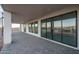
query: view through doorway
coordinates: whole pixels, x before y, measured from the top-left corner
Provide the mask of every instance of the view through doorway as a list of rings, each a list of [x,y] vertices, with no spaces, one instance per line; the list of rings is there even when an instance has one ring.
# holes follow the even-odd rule
[[[14,23],[12,23],[12,32],[20,32],[20,24]]]

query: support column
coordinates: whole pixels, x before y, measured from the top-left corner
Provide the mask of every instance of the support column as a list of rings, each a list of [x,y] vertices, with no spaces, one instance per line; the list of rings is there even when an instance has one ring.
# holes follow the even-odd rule
[[[4,33],[3,34],[4,38],[3,43],[6,44],[10,44],[12,40],[12,35],[11,37],[12,32],[11,27],[11,13],[9,12],[4,11],[4,22],[3,20],[4,28]]]
[[[22,23],[21,26],[21,32],[24,32],[24,27]]]
[[[38,20],[38,35],[41,36],[41,22],[42,21]]]

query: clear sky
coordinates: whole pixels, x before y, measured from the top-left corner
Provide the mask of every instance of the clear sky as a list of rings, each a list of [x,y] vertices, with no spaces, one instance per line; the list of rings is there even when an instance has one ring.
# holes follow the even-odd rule
[[[63,26],[67,27],[70,26],[75,26],[76,23],[75,18],[70,18],[72,19],[64,20],[63,22]]]

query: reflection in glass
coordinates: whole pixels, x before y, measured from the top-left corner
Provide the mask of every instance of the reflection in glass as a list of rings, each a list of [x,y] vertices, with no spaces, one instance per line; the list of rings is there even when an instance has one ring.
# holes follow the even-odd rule
[[[69,45],[76,46],[76,16],[75,15],[76,15],[75,13],[71,14],[70,18],[69,15],[64,15],[64,18],[63,18],[64,20],[62,21],[62,24],[63,24],[63,42]],[[67,16],[68,16],[68,19]],[[66,18],[65,18],[66,17]]]
[[[51,39],[51,37],[52,37],[53,40],[61,42],[72,46],[77,47],[77,33],[76,28],[77,30],[76,26],[77,28],[76,23],[76,12],[71,12],[73,13],[64,14],[60,16],[53,17],[53,20],[51,21],[49,19],[49,22],[47,18],[47,22],[46,24],[46,20],[42,20],[42,21],[41,24],[42,22],[41,27],[41,36],[47,38]],[[52,26],[51,28],[51,23],[52,21]],[[50,33],[53,32],[52,34]],[[51,36],[51,35],[52,35],[52,36]]]
[[[43,23],[42,21],[41,28],[41,35],[42,37],[46,37],[46,21],[44,21]]]
[[[29,32],[36,33],[37,35],[38,31],[38,22],[32,22],[34,23],[29,23],[28,28],[29,26]]]
[[[51,30],[51,21],[48,21],[47,24],[47,38],[52,39]]]
[[[32,32],[31,28],[31,24],[27,25],[29,26],[29,32]]]
[[[35,24],[34,32],[37,34],[38,32],[38,22],[33,23]]]
[[[34,23],[32,23],[32,33],[34,33]]]
[[[54,25],[53,36],[53,40],[60,41],[61,41],[61,20],[57,20],[59,21],[54,21]]]
[[[24,23],[24,32],[26,32],[26,25]]]

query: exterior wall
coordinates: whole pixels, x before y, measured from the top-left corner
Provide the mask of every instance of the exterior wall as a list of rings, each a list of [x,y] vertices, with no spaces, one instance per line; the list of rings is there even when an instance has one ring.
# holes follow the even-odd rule
[[[41,21],[39,19],[38,24],[38,34],[41,38]]]
[[[11,25],[11,13],[4,11],[4,22],[3,20],[4,28],[4,33],[3,31],[4,36],[3,34],[4,38],[3,43],[6,44],[10,44],[12,40],[11,32],[12,34]]]
[[[78,30],[77,28],[78,32],[77,35],[79,35],[79,29],[78,31],[79,27],[78,24],[79,26],[79,6],[70,6],[72,7],[68,7],[55,12],[49,14],[40,18],[41,19],[36,19],[32,21],[28,22],[28,23],[36,21],[38,21],[38,35],[36,35],[41,37],[41,22],[39,22],[43,19],[49,18],[52,17],[63,14],[74,11],[77,11],[77,22],[78,26],[77,24],[78,28],[77,26]],[[77,43],[78,47],[76,48],[62,43],[56,42],[56,43],[69,47],[76,49],[79,49],[79,36],[77,36],[77,40],[78,42]],[[30,29],[27,29],[27,34],[28,32],[30,34],[28,31]],[[31,34],[34,35],[32,32]],[[27,27],[28,27],[28,26],[27,25]],[[51,41],[51,40],[50,39],[50,41]],[[53,41],[53,40],[52,39],[52,41]],[[54,40],[54,42],[55,42],[55,41]]]
[[[33,33],[29,32],[28,23],[26,25],[26,33],[27,33],[40,37],[41,35],[41,29],[39,28],[41,28],[40,24],[40,20],[36,20],[38,21],[38,34]]]
[[[20,26],[21,32],[24,32],[24,25],[22,23]]]

